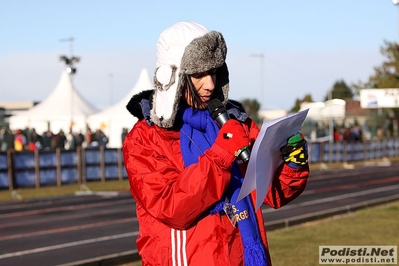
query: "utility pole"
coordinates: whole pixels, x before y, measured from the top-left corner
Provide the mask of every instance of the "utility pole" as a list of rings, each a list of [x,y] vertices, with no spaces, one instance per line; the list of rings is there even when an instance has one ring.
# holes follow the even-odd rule
[[[109,73],[109,82],[110,98],[110,106],[112,106],[112,101],[113,103],[112,99],[113,89],[113,85],[112,80],[113,82],[112,78],[113,80],[113,74],[111,73]]]
[[[264,55],[263,53],[259,53],[257,54],[251,54],[251,58],[252,57],[260,58],[260,103],[261,107],[265,107],[264,98]]]
[[[334,124],[331,109],[330,107],[329,118],[329,133],[330,137],[329,139],[330,143],[333,143],[334,141]],[[330,102],[330,104],[332,104],[333,96],[332,98],[334,88],[331,88],[328,93],[328,99]]]
[[[399,0],[392,0],[392,3],[397,6],[399,5]],[[399,35],[399,8],[398,11],[398,19],[397,17],[398,23],[398,37]]]
[[[64,55],[60,56],[60,60],[65,62],[67,66],[66,71],[70,74],[75,74],[76,72],[76,68],[72,66],[74,65],[74,64],[79,62],[80,60],[80,58],[78,57],[74,57],[73,54],[73,43],[74,39],[75,38],[72,37],[68,38],[60,39],[60,42],[69,42],[69,53],[70,53],[69,57],[68,57]]]
[[[60,42],[69,42],[69,47],[70,57],[72,57],[73,53],[73,43],[74,39],[73,37],[69,37],[69,38],[60,39]]]

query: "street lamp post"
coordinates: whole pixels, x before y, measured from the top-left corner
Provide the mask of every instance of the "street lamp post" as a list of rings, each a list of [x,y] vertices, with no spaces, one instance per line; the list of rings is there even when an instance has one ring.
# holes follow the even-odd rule
[[[399,0],[392,0],[392,2],[394,5],[398,5],[399,4]],[[399,8],[398,10],[398,29],[399,27]]]
[[[73,54],[73,43],[74,39],[75,38],[72,37],[68,38],[59,40],[62,42],[69,42],[69,44],[70,56],[68,57],[64,55],[60,56],[60,61],[64,61],[67,66],[66,71],[70,76],[72,82],[72,75],[76,73],[76,68],[73,66],[80,61],[80,57],[74,57]],[[72,92],[70,101],[71,105],[71,114],[70,129],[72,132],[73,123],[74,125],[73,118],[73,111],[74,107],[73,102],[74,93],[73,94]],[[73,90],[74,91],[74,87]]]
[[[261,108],[263,104],[264,105],[263,99],[264,89],[264,54],[262,53],[258,53],[260,54],[251,54],[251,57],[255,57],[260,58],[260,102]]]
[[[76,68],[73,67],[74,64],[79,62],[80,60],[80,58],[78,57],[74,57],[73,54],[73,44],[74,38],[72,37],[68,38],[62,39],[59,41],[64,42],[69,42],[69,53],[70,53],[69,57],[68,57],[64,55],[60,56],[60,60],[65,62],[66,66],[67,64],[67,70],[66,68],[67,73],[71,74],[75,74],[76,72]]]
[[[334,142],[334,126],[332,113],[331,106],[329,109],[329,129],[330,139],[329,137],[330,143]],[[333,100],[332,95],[333,88],[331,88],[328,93],[328,99],[330,102],[331,105]]]
[[[112,87],[113,83],[112,85],[113,74],[111,73],[109,73],[109,82],[110,98],[110,106],[112,106],[112,95],[113,85]]]

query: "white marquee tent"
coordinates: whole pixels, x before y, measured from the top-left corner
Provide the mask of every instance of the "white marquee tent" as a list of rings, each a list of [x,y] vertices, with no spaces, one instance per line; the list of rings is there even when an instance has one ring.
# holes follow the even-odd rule
[[[65,133],[69,132],[71,125],[73,132],[86,132],[86,118],[90,115],[98,112],[98,109],[85,100],[74,88],[70,74],[63,70],[59,81],[55,88],[45,100],[27,110],[18,112],[9,118],[9,125],[12,130],[30,128],[34,128],[39,135],[49,130],[56,134],[62,129]]]
[[[133,117],[128,111],[126,107],[132,96],[142,91],[147,90],[153,89],[153,85],[151,80],[147,69],[143,68],[140,73],[139,77],[135,85],[129,93],[121,100],[117,103],[97,113],[90,115],[87,119],[87,124],[94,133],[97,129],[101,129],[108,138],[109,140],[107,147],[110,148],[120,148],[122,145],[122,133],[124,128],[130,130],[137,121],[137,118]]]

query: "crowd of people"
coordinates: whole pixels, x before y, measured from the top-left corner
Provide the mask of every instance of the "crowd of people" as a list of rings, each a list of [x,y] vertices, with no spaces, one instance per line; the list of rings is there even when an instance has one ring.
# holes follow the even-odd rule
[[[367,123],[367,122],[362,125],[356,124],[346,126],[343,124],[333,122],[332,131],[330,133],[330,126],[328,122],[320,124],[316,123],[313,127],[308,137],[310,141],[322,140],[330,137],[332,133],[334,142],[346,141],[349,142],[361,142],[365,140],[381,140],[386,138],[395,137],[399,137],[399,124],[397,119],[392,119],[381,125],[377,125],[372,123]]]
[[[0,151],[6,151],[10,149],[17,151],[32,150],[54,150],[58,148],[62,150],[73,150],[80,147],[85,148],[89,148],[106,147],[108,143],[108,138],[100,128],[94,131],[88,128],[86,134],[79,132],[71,132],[65,133],[62,129],[57,133],[53,133],[50,129],[42,134],[38,134],[34,128],[18,129],[14,131],[7,127],[5,127],[0,130]]]

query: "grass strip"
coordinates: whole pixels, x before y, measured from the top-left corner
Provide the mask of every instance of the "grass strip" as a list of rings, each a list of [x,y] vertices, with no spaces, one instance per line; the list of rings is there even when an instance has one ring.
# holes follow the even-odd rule
[[[399,246],[399,201],[371,208],[363,209],[354,213],[336,216],[327,219],[316,221],[285,229],[276,230],[268,233],[268,238],[273,264],[273,266],[308,266],[319,265],[318,260],[318,256],[319,246],[339,245],[343,246],[348,245],[354,245],[358,246],[369,245],[373,246],[380,245]]]
[[[43,186],[39,188],[18,188],[13,191],[5,190],[0,190],[0,202],[6,202],[42,198],[55,197],[69,195],[73,195],[77,191],[81,191],[85,189],[77,184],[64,184],[60,187],[54,186]],[[93,191],[129,191],[129,184],[127,180],[111,180],[106,182],[97,181],[87,182],[85,183],[86,187]]]

